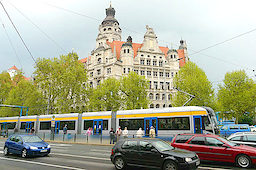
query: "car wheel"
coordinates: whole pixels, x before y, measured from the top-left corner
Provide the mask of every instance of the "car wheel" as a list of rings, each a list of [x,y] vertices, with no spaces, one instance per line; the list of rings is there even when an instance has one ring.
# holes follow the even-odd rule
[[[115,158],[114,164],[116,169],[121,170],[125,169],[126,168],[126,164],[123,158],[119,156],[120,157]]]
[[[236,163],[239,167],[243,168],[247,168],[251,166],[251,159],[246,155],[238,155],[236,158]]]
[[[4,154],[5,156],[9,155],[9,149],[6,145],[4,148]]]
[[[27,156],[27,150],[25,149],[23,149],[21,153],[21,157],[24,158],[28,157]]]
[[[173,161],[167,161],[164,163],[163,170],[177,170],[178,169],[177,164]]]

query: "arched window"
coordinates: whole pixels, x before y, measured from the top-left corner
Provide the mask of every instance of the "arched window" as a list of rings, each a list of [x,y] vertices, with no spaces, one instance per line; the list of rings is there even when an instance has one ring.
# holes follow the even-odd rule
[[[174,60],[176,57],[176,55],[173,55]]]
[[[165,108],[165,104],[164,103],[163,108]]]
[[[171,56],[171,60],[173,58],[172,54]]]
[[[104,31],[106,31],[106,28],[104,28]]]
[[[153,99],[153,94],[151,92],[149,95],[149,99]]]
[[[155,99],[158,100],[159,100],[159,94],[156,94]]]
[[[126,49],[124,49],[124,53],[126,53]]]
[[[156,104],[156,108],[159,108],[159,104]]]
[[[111,30],[111,28],[108,28],[108,30]]]
[[[129,53],[129,49],[127,49],[127,53]]]
[[[150,108],[154,108],[154,104],[152,104],[151,103]]]

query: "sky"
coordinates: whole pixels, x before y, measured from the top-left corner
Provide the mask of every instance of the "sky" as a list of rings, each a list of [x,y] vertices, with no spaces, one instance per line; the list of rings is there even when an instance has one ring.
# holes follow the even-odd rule
[[[133,42],[138,43],[142,43],[147,24],[153,28],[158,38],[159,45],[178,48],[179,42],[181,38],[187,41],[189,59],[205,71],[208,78],[215,87],[222,82],[226,73],[238,70],[245,70],[248,76],[256,80],[256,60],[256,12],[255,8],[256,4],[256,0],[112,0],[111,2],[116,11],[115,17],[118,21],[122,30],[122,40],[125,41],[129,35],[133,38]],[[4,0],[1,1],[26,44],[32,55],[30,55],[22,43],[7,17],[1,5],[0,8],[0,73],[15,65],[24,72],[27,77],[33,75],[35,63],[32,58],[48,58],[57,57],[72,51],[77,52],[81,59],[87,57],[95,47],[98,28],[105,17],[105,9],[109,7],[110,1],[106,0]],[[192,54],[196,52],[229,39],[233,39],[195,54]],[[245,34],[236,38],[235,37],[244,33]]]

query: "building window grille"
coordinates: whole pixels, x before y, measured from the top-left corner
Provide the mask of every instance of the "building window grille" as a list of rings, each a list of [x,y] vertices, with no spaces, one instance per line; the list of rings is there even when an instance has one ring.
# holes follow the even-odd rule
[[[154,88],[157,89],[158,89],[158,82],[156,81],[154,81]]]
[[[111,68],[107,68],[107,73],[110,74],[111,72]]]
[[[162,77],[163,77],[163,72],[159,72],[159,76]]]
[[[153,99],[153,94],[151,92],[149,95],[149,99],[153,100],[151,99]]]
[[[157,65],[157,61],[153,61],[153,66],[156,66]]]
[[[155,77],[157,77],[157,72],[155,70],[153,73],[154,78]]]
[[[164,82],[160,82],[160,87],[163,91],[164,87]]]
[[[97,72],[99,76],[101,73],[101,69],[98,69]]]
[[[168,72],[166,73],[166,77],[169,77],[170,76]]]
[[[141,59],[140,62],[141,65],[144,65],[144,59]]]
[[[163,65],[163,61],[159,61],[159,66],[162,67]]]
[[[155,99],[158,100],[159,100],[159,94],[156,94]]]
[[[147,71],[147,76],[151,76],[151,71]]]
[[[147,60],[147,65],[151,65],[151,61],[149,60]]]
[[[145,75],[145,71],[141,70],[141,75]]]

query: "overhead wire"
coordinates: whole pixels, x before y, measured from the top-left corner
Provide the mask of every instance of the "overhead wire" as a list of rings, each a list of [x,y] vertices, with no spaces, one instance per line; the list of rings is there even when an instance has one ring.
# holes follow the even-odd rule
[[[5,33],[12,48],[15,54],[16,58],[17,58],[19,63],[21,67],[21,70],[23,68],[19,57],[16,50],[15,49],[10,37],[7,31],[3,22],[2,18],[0,16],[0,20]]]
[[[62,47],[53,39],[45,32],[37,25],[29,18],[15,6],[11,3],[9,2],[7,3],[11,4],[24,18],[25,18],[33,25],[43,34],[51,41],[59,48],[65,53],[67,53],[65,49]]]

